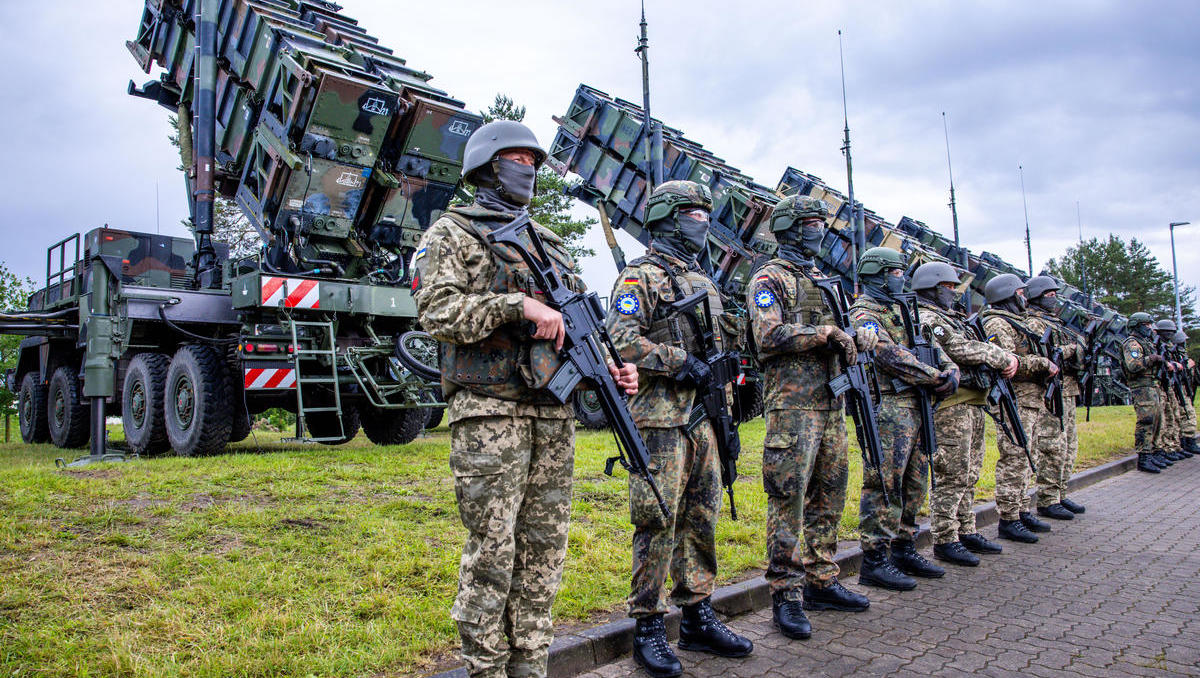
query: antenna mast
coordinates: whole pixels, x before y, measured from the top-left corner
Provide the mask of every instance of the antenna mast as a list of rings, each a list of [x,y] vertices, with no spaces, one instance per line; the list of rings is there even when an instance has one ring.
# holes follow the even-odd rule
[[[662,182],[663,178],[662,157],[662,143],[661,128],[657,126],[651,116],[648,55],[649,48],[644,4],[643,0],[641,6],[640,36],[635,52],[640,58],[642,69],[643,106],[644,114],[644,127],[647,135],[646,162],[647,193]]]
[[[950,148],[948,137],[948,126],[946,114],[942,111],[950,185],[950,199],[949,206],[951,211],[955,246],[960,256],[961,265],[964,270],[968,269],[969,263],[966,251],[960,247],[958,218],[957,217],[955,191],[953,177]],[[972,292],[968,286],[964,296],[965,309],[968,316],[972,311]]]
[[[1083,290],[1087,296],[1088,302],[1088,311],[1092,313],[1092,293],[1087,282],[1085,260],[1085,252],[1083,247],[1083,243],[1079,201],[1076,201],[1077,215],[1077,223],[1079,243],[1078,255],[1081,280]]]
[[[845,156],[846,160],[848,191],[847,201],[850,206],[850,224],[852,235],[851,260],[851,266],[853,285],[855,294],[859,294],[858,263],[858,251],[862,243],[860,212],[854,197],[851,151],[850,132],[848,124],[848,115],[844,66],[844,59],[842,45],[842,32],[839,28],[838,32],[839,50],[839,58],[843,99],[844,125],[844,142],[841,150]]]
[[[1032,260],[1031,243],[1030,231],[1027,205],[1023,180],[1023,166],[1019,166],[1019,171],[1021,184],[1022,196],[1025,220],[1025,242],[1027,250],[1029,273],[1030,278],[1034,276]]]

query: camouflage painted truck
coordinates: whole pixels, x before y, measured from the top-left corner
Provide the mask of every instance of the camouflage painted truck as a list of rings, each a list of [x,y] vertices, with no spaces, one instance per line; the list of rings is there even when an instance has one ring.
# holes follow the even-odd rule
[[[249,435],[251,415],[276,406],[297,413],[296,438],[334,444],[353,438],[361,427],[372,441],[383,444],[408,443],[441,411],[435,343],[416,324],[409,266],[414,245],[457,192],[464,143],[482,121],[384,46],[332,3],[319,0],[146,0],[136,37],[126,44],[143,70],[163,69],[160,78],[128,92],[153,100],[178,116],[179,142],[189,192],[194,241],[105,227],[56,243],[47,253],[46,285],[31,296],[28,309],[0,315],[0,331],[24,335],[17,367],[6,376],[18,398],[22,438],[69,448],[91,442],[92,459],[105,454],[104,415],[120,413],[129,449],[137,453],[210,454]],[[263,240],[259,254],[230,260],[224,247],[213,239],[214,201],[231,199]]]

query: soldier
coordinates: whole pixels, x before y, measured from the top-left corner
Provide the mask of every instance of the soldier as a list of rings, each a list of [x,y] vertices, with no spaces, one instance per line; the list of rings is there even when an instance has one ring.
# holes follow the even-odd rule
[[[977,531],[974,511],[974,488],[979,478],[985,453],[984,424],[987,391],[991,385],[980,372],[980,367],[990,367],[1006,379],[1014,376],[1019,365],[1016,356],[993,344],[975,340],[963,314],[955,309],[959,277],[954,267],[944,262],[929,262],[918,267],[913,276],[912,287],[918,296],[921,323],[929,329],[941,348],[962,370],[962,379],[957,392],[939,405],[934,416],[938,443],[933,459],[935,483],[930,496],[931,527],[935,558],[958,565],[977,566],[980,562],[975,553],[993,554],[1002,552],[1001,546],[987,539]]]
[[[669,305],[702,289],[708,293],[709,311],[719,318],[723,313],[721,297],[714,283],[699,268],[697,258],[706,246],[712,200],[708,187],[688,181],[669,181],[655,188],[647,201],[644,221],[652,239],[646,255],[629,263],[617,279],[606,324],[622,358],[638,366],[641,382],[638,395],[630,401],[630,411],[649,449],[652,470],[673,518],[668,523],[645,480],[631,474],[629,481],[631,521],[634,525],[631,592],[628,601],[630,616],[636,620],[633,656],[652,676],[679,676],[683,668],[667,641],[663,615],[668,611],[665,586],[668,572],[674,584],[670,599],[682,609],[679,647],[729,657],[742,657],[752,652],[752,641],[733,633],[716,617],[710,603],[716,577],[715,529],[722,495],[717,440],[708,419],[689,429],[689,415],[699,389],[710,388],[714,380],[691,322]]]
[[[1200,454],[1200,447],[1197,443],[1197,421],[1195,408],[1191,397],[1185,399],[1183,408],[1184,414],[1181,427],[1181,450],[1194,456]],[[1182,329],[1178,329],[1172,338],[1177,354],[1181,358],[1185,373],[1189,375],[1194,385],[1196,377],[1195,370],[1196,362],[1188,356],[1186,347],[1187,335]]]
[[[1152,318],[1147,312],[1137,312],[1130,315],[1128,323],[1130,334],[1122,343],[1122,367],[1131,391],[1137,419],[1135,426],[1135,446],[1138,456],[1137,470],[1149,473],[1158,473],[1167,466],[1166,459],[1160,460],[1153,446],[1162,425],[1162,402],[1161,391],[1157,383],[1154,368],[1163,361],[1163,357],[1155,352],[1151,327]]]
[[[1040,459],[1038,463],[1036,506],[1038,514],[1057,520],[1072,520],[1075,514],[1084,512],[1086,507],[1066,498],[1067,484],[1078,449],[1076,398],[1082,393],[1078,379],[1083,367],[1082,360],[1084,348],[1081,344],[1084,338],[1068,328],[1059,317],[1061,302],[1058,298],[1059,282],[1050,276],[1040,275],[1027,281],[1026,296],[1029,304],[1027,326],[1040,337],[1048,328],[1052,331],[1056,347],[1061,347],[1065,369],[1062,378],[1063,417],[1060,423],[1060,445],[1052,456]]]
[[[551,607],[559,585],[566,552],[574,445],[573,408],[559,404],[548,391],[541,389],[565,336],[562,315],[537,300],[525,262],[506,248],[487,245],[486,233],[512,221],[530,203],[537,167],[547,157],[528,127],[512,121],[495,121],[479,128],[466,142],[463,179],[477,187],[474,205],[451,208],[427,231],[416,252],[413,288],[421,325],[441,342],[442,385],[451,433],[450,462],[461,521],[468,531],[460,566],[458,593],[451,612],[462,639],[462,655],[471,676],[545,676],[552,631]],[[549,230],[536,227],[558,269],[576,289],[582,288],[562,241]],[[637,369],[629,364],[623,370],[611,369],[619,387],[636,393]]]
[[[876,348],[876,365],[880,372],[881,401],[878,417],[884,479],[889,483],[886,502],[877,474],[864,472],[860,506],[860,527],[863,559],[859,580],[861,584],[896,590],[912,590],[917,582],[909,575],[930,578],[942,577],[946,571],[922,557],[915,549],[916,515],[925,498],[928,482],[929,455],[920,439],[920,413],[913,388],[928,388],[940,398],[949,396],[956,390],[959,379],[958,368],[937,348],[939,366],[924,365],[913,353],[893,296],[902,292],[905,282],[903,256],[894,249],[876,246],[863,253],[859,263],[859,276],[864,289],[850,310],[855,328],[867,328],[878,333],[879,342]]]
[[[823,238],[828,208],[823,201],[806,196],[789,196],[776,203],[769,224],[780,247],[776,256],[756,272],[746,294],[752,334],[764,375],[764,405],[766,424],[763,458],[763,482],[767,497],[767,578],[772,594],[774,623],[787,638],[804,639],[811,636],[811,627],[802,609],[860,611],[869,608],[869,599],[842,586],[837,579],[839,568],[834,559],[848,478],[848,447],[842,397],[833,398],[826,384],[840,373],[839,354],[853,365],[857,349],[872,350],[878,335],[870,329],[857,332],[855,341],[836,325],[829,303],[813,280],[822,277],[814,262]]]
[[[1173,462],[1193,456],[1182,449],[1182,429],[1186,415],[1178,396],[1172,388],[1164,386],[1160,382],[1164,416],[1159,438],[1155,445],[1160,455]],[[1184,368],[1182,363],[1174,359],[1173,350],[1173,338],[1176,331],[1175,323],[1169,319],[1161,319],[1155,323],[1155,332],[1158,338],[1157,345],[1170,373],[1177,377],[1181,374]]]
[[[1058,419],[1050,414],[1043,401],[1044,380],[1058,374],[1058,368],[1051,360],[1038,355],[1041,336],[1033,332],[1027,323],[1026,284],[1015,274],[1005,273],[992,278],[985,284],[985,299],[988,305],[982,314],[989,341],[1016,355],[1018,359],[1018,369],[1013,379],[1013,387],[1017,397],[1020,416],[1027,433],[1030,455],[1041,465],[1042,459],[1056,455],[1059,445],[1060,432]],[[999,453],[995,473],[996,502],[1000,517],[998,533],[1001,538],[1035,544],[1039,538],[1032,532],[1048,532],[1050,527],[1025,510],[1028,505],[1026,496],[1031,474],[1025,451],[1004,436],[997,436]]]

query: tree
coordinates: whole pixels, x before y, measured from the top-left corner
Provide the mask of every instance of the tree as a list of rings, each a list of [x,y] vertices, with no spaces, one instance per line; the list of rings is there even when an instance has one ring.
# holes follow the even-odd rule
[[[0,262],[0,311],[25,310],[27,298],[33,288],[33,281],[28,278],[22,280],[8,269],[3,262]],[[11,335],[0,335],[0,374],[16,366],[19,343],[23,337]],[[5,383],[0,379],[0,412],[6,417],[15,413],[14,404],[15,395],[7,389]]]

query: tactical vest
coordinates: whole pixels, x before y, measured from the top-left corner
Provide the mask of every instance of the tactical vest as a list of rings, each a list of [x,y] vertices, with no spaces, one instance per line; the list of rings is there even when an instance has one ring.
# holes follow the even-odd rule
[[[1134,357],[1144,359],[1147,354],[1153,352],[1146,349],[1146,344],[1149,340],[1131,334],[1122,343],[1122,369],[1125,373],[1128,386],[1133,387],[1147,387],[1157,385],[1156,371],[1148,366],[1141,372],[1135,375],[1124,363],[1124,354],[1131,342],[1136,342],[1136,347],[1130,349],[1139,355]]]
[[[473,344],[440,343],[440,363],[443,393],[446,398],[461,389],[501,399],[538,404],[557,404],[556,399],[543,389],[561,362],[550,341],[532,339],[524,321],[503,324],[486,338]],[[487,290],[498,294],[519,293],[536,298],[543,292],[534,288],[531,272],[519,253],[508,245],[488,243],[487,233],[505,224],[483,219],[493,217],[492,213],[471,206],[452,208],[443,214],[481,242],[491,252],[495,273]],[[569,255],[557,235],[540,227],[538,233],[568,287],[577,288]]]
[[[778,266],[792,276],[798,292],[804,292],[803,297],[798,293],[794,298],[783,299],[782,319],[785,324],[799,324],[815,326],[822,325],[836,326],[837,321],[822,292],[811,278],[802,271],[793,266]],[[787,353],[767,357],[759,356],[765,366],[781,361],[792,361],[798,363],[805,363],[805,369],[823,369],[826,373],[825,377],[827,381],[837,376],[840,371],[835,353],[821,351],[813,351],[802,353]]]
[[[671,300],[662,300],[654,310],[649,328],[644,337],[651,342],[684,349],[690,354],[703,357],[705,351],[693,322],[668,306],[671,301],[678,301],[701,289],[706,289],[715,333],[715,340],[719,348],[723,346],[720,318],[724,313],[722,301],[713,283],[702,272],[689,270],[677,275],[668,262],[655,254],[650,254],[631,261],[629,266],[636,267],[648,262],[662,269],[670,281],[675,298]],[[703,304],[693,310],[698,321],[705,324]]]
[[[983,366],[959,364],[960,376],[959,388],[985,392],[989,390],[991,383],[984,375]],[[975,333],[961,318],[935,304],[919,298],[918,304],[934,313],[947,322],[953,327],[954,331],[971,340],[977,340]],[[928,337],[929,341],[935,345],[939,344],[935,337]]]

